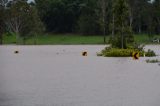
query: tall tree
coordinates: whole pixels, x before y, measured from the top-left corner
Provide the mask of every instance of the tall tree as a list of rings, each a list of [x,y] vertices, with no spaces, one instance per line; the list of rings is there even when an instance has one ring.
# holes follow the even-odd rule
[[[4,43],[3,42],[3,34],[5,30],[5,23],[4,25],[5,16],[4,18],[5,12],[5,8],[8,1],[9,0],[0,0],[0,44]]]
[[[80,33],[86,35],[92,35],[100,33],[101,27],[99,23],[99,18],[98,9],[99,11],[97,4],[97,0],[86,0],[86,1],[84,0],[83,4],[85,5],[82,7],[80,16],[78,21],[78,25],[79,29],[78,27]]]
[[[15,1],[11,1],[6,13],[7,15],[6,19],[7,18],[5,23],[6,23],[7,26],[10,31],[15,33],[16,34],[17,42],[17,44],[20,37],[21,37],[25,40],[27,36],[31,35],[31,32],[35,32],[38,31],[34,29],[38,28],[42,28],[38,26],[40,25],[37,25],[37,22],[40,22],[39,18],[36,16],[38,16],[35,11],[33,7],[28,4],[26,0],[13,0]],[[37,19],[33,18],[36,17]]]
[[[114,40],[112,45],[116,47],[121,48],[123,49],[127,47],[127,41],[126,43],[128,33],[132,32],[131,31],[130,26],[128,24],[129,12],[129,8],[128,4],[126,0],[116,0],[116,3],[115,1],[113,8],[114,6],[113,10],[115,17],[115,27],[116,25],[115,30],[116,36]]]
[[[46,27],[47,31],[50,32],[69,33],[74,32],[75,28],[76,24],[77,26],[77,21],[79,17],[80,14],[81,4],[84,1],[80,0],[44,0],[35,0],[36,4],[36,6],[38,9],[39,14]]]
[[[23,33],[25,36],[26,34],[26,38],[28,34],[32,35],[34,38],[34,44],[37,44],[37,38],[38,34],[44,33],[42,32],[45,31],[45,28],[42,22],[41,21],[39,16],[38,15],[37,9],[33,6],[32,8],[31,6],[30,14],[31,14],[29,18],[30,18],[28,21],[29,25],[28,23],[28,28],[30,29],[26,30],[26,28]],[[28,31],[29,31],[29,33],[25,32]],[[25,40],[25,37],[24,38]]]
[[[104,41],[105,44],[106,42],[106,36],[105,38],[106,34],[106,13],[107,5],[107,1],[105,0],[99,0],[99,4],[101,8],[101,15],[102,19],[101,17],[101,23],[103,31]]]
[[[154,16],[155,26],[155,30],[156,34],[160,34],[160,0],[155,0],[153,3],[153,8],[155,9],[153,9],[155,17]]]
[[[100,28],[101,26],[103,37],[104,35],[104,43],[106,43],[106,35],[109,34],[110,30],[110,26],[111,22],[109,21],[113,21],[111,19],[112,12],[111,14],[112,10],[112,1],[110,0],[98,0],[99,14],[100,26],[101,24]]]
[[[132,16],[132,20],[133,24],[132,25],[133,29],[135,32],[140,34],[145,32],[146,30],[146,25],[147,23],[146,18],[148,15],[147,16],[148,12],[147,14],[148,6],[148,2],[149,4],[148,0],[129,0],[129,3],[131,8]]]

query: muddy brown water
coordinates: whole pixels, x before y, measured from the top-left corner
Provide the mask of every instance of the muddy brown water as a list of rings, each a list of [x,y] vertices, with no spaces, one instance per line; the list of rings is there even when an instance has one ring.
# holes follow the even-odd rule
[[[79,45],[70,45],[66,46],[60,45],[56,45],[54,46],[0,46],[0,106],[160,106],[160,67],[157,63],[155,64],[149,64],[144,61],[149,58],[146,57],[140,58],[140,60],[134,60],[131,58],[111,58],[97,57],[95,54],[106,46],[102,45],[85,45],[87,46]],[[150,48],[156,51],[156,53],[160,55],[160,46],[156,45],[150,45],[146,47],[146,49]],[[84,51],[88,51],[88,57],[84,57],[80,54]],[[160,59],[158,55],[157,57],[151,57],[154,59]],[[20,52],[17,54],[13,53],[17,50]]]

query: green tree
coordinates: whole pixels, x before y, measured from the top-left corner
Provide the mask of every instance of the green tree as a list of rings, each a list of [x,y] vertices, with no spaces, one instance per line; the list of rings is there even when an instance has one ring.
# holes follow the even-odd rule
[[[75,31],[75,27],[77,24],[80,13],[81,6],[82,0],[44,0],[35,0],[38,11],[42,21],[43,21],[46,27],[47,32],[70,33]]]
[[[126,0],[116,0],[113,7],[113,10],[115,18],[115,33],[116,37],[114,38],[113,39],[112,46],[124,49],[125,48],[127,48],[127,39],[128,40],[128,42],[129,44],[131,40],[129,40],[127,38],[127,36],[129,36],[128,38],[132,37],[134,36],[131,35],[131,31],[132,31],[129,25],[128,24],[129,12],[129,8],[128,4]]]
[[[81,10],[81,13],[78,21],[78,25],[79,33],[83,34],[84,35],[90,35],[99,34],[101,31],[101,26],[99,22],[99,13],[98,13],[99,11],[97,3],[97,0],[86,0],[86,1],[84,0],[83,5],[84,3],[84,5]]]
[[[15,33],[16,34],[17,42],[18,43],[20,37],[23,38],[24,44],[26,39],[27,38],[34,33],[37,33],[39,28],[40,29],[42,28],[39,23],[41,23],[37,13],[35,9],[35,8],[28,4],[26,0],[15,0],[10,2],[10,6],[8,8],[6,12],[7,15],[6,20],[6,25],[10,31]]]
[[[45,30],[45,28],[42,22],[41,21],[39,15],[38,17],[38,13],[35,7],[31,7],[31,9],[30,14],[31,14],[29,18],[30,18],[28,21],[29,25],[28,23],[28,27],[31,29],[29,29],[30,35],[33,35],[34,39],[34,44],[37,44],[37,38],[38,34],[40,34],[44,32]],[[27,32],[24,32],[24,34],[27,34]],[[23,30],[26,31],[28,30]]]
[[[132,25],[134,32],[139,34],[143,33],[147,33],[147,25],[148,21],[147,19],[149,15],[148,10],[149,10],[148,6],[149,2],[149,0],[129,0],[130,12],[130,24]]]
[[[106,13],[107,5],[107,1],[105,0],[99,0],[99,4],[101,8],[101,17],[103,18],[99,19],[102,21],[100,22],[103,30],[104,42],[105,44],[106,42],[106,37],[105,39],[106,33]]]
[[[111,4],[112,6],[112,1],[110,0],[99,0],[97,1],[98,3],[99,12],[98,10],[99,16],[99,21],[103,36],[104,36],[104,43],[106,43],[106,35],[109,34],[110,31],[109,30],[111,18],[111,13],[112,9]]]
[[[155,26],[155,30],[156,34],[160,34],[160,0],[155,0],[153,3],[153,8],[155,9],[153,9],[155,17],[154,16]]]
[[[116,25],[114,24],[116,20],[115,21],[116,16],[115,15],[113,10],[112,12],[112,5],[114,5],[116,0],[35,0],[35,4],[37,8],[42,21],[43,21],[45,26],[46,26],[47,32],[66,33],[73,33],[77,31],[77,28],[79,33],[86,34],[101,34],[106,35],[111,33],[111,26],[112,28],[112,34],[116,33]],[[135,34],[136,33],[147,33],[151,31],[149,30],[153,29],[152,33],[159,33],[160,28],[158,23],[159,23],[158,15],[159,13],[159,0],[155,0],[154,2],[150,2],[150,0],[126,0],[125,2],[127,3],[128,7],[128,19],[126,19],[130,27],[130,30],[133,30]],[[152,15],[151,17],[150,13],[151,11]],[[151,21],[154,20],[153,22]],[[151,27],[152,24],[152,28]]]
[[[5,16],[5,11],[6,3],[9,1],[7,0],[0,0],[0,44],[4,43],[3,42],[3,34],[5,30],[5,22],[4,24],[5,19],[4,14]]]

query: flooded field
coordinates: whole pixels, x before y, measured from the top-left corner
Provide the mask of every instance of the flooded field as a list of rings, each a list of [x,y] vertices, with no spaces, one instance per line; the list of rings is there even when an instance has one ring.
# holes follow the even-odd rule
[[[153,64],[151,63],[146,63],[145,59],[151,59],[147,57],[140,58],[140,60],[133,60],[131,57],[127,58],[115,58],[97,57],[96,53],[103,49],[106,46],[102,45],[88,45],[84,46],[80,45],[73,46],[73,45],[66,46],[60,45],[53,46],[0,46],[0,106],[160,106],[160,65],[157,63]],[[160,46],[155,45],[151,45],[144,48],[155,50],[158,55],[160,55]],[[82,51],[88,51],[88,56],[84,57],[81,55]],[[19,51],[19,54],[14,54],[15,49]],[[160,56],[150,58],[160,59]]]

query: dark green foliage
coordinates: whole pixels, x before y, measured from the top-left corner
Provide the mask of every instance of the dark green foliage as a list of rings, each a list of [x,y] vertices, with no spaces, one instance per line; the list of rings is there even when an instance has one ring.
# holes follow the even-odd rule
[[[119,35],[115,35],[117,36],[113,38],[113,37],[110,38],[109,43],[111,43],[113,48],[122,48],[122,46],[123,44],[123,48],[127,48],[126,42],[122,42],[122,36]],[[123,41],[126,41],[126,38],[123,38]]]
[[[84,35],[91,35],[98,34],[100,30],[100,26],[98,22],[98,14],[96,12],[96,8],[97,10],[96,4],[93,3],[96,1],[92,0],[87,0],[89,1],[85,3],[87,4],[83,7],[82,7],[80,16],[78,22],[78,32]]]
[[[156,35],[160,34],[160,0],[155,0],[152,3],[147,0],[35,0],[35,3],[27,4],[27,0],[14,0],[9,2],[8,4],[1,3],[2,1],[6,1],[8,0],[0,0],[0,6],[1,4],[0,15],[1,33],[7,30],[7,31],[12,29],[2,27],[2,14],[4,14],[1,7],[8,6],[5,9],[5,14],[6,16],[6,11],[15,4],[12,2],[17,2],[15,7],[17,7],[17,10],[20,12],[15,14],[11,14],[7,17],[17,17],[17,14],[22,14],[20,7],[24,7],[29,5],[34,12],[31,13],[40,15],[34,17],[40,17],[37,21],[42,21],[43,23],[35,26],[41,26],[44,24],[47,33],[53,33],[51,32],[60,33],[77,33],[85,35],[102,35],[106,38],[106,35],[113,35],[110,41],[113,45],[113,47],[126,48],[134,43],[134,39],[132,35],[134,33],[144,34],[148,34],[150,41]],[[31,17],[28,18],[27,13],[23,11],[23,15],[27,17],[23,18],[28,20],[28,23],[32,23],[30,22]],[[24,35],[27,31],[23,31],[23,35],[27,38],[30,36]],[[17,4],[23,3],[21,5],[17,5]],[[0,33],[0,40],[2,37]],[[44,28],[38,27],[44,30]],[[30,30],[29,26],[27,29]],[[8,18],[3,18],[6,19]]]
[[[78,27],[77,28],[79,29],[77,29],[79,33],[83,34],[84,35],[92,35],[99,34],[100,30],[100,26],[96,21],[95,23],[96,18],[94,16],[90,16],[86,15],[87,16],[82,15],[84,16],[81,16],[78,22]]]
[[[4,18],[3,17],[4,13],[2,7],[0,7],[0,44],[2,44],[2,42],[3,38],[2,38],[4,30]]]
[[[149,63],[159,63],[160,61],[160,60],[156,59],[151,59],[153,60],[147,59],[146,62]]]
[[[155,0],[155,2],[153,4],[153,9],[154,13],[153,11],[154,19],[154,26],[155,30],[153,31],[157,34],[160,34],[160,0]]]
[[[155,56],[156,56],[155,52],[152,50],[148,49],[147,53],[146,51],[146,56],[150,57]]]
[[[100,8],[102,7],[98,5],[98,2],[100,1],[94,0],[44,0],[35,0],[36,2],[36,6],[38,9],[39,14],[41,18],[45,25],[48,32],[65,33],[73,33],[77,32],[85,35],[90,34],[102,34],[103,30],[102,26],[100,22],[101,18],[101,13]],[[109,29],[109,18],[105,18],[108,20],[105,20],[106,25],[105,27]],[[109,17],[109,11],[108,13],[106,9],[106,17]],[[106,30],[107,33],[110,33],[108,32],[110,31]],[[107,9],[109,8],[110,9],[107,4]]]
[[[6,10],[6,21],[5,21],[8,31],[12,32],[16,34],[17,42],[17,44],[21,37],[22,38],[25,45],[25,40],[29,37],[42,31],[43,31],[43,24],[42,24],[38,15],[35,7],[28,4],[26,0],[13,0],[15,1],[10,1],[9,5]]]
[[[30,16],[27,18],[26,23],[27,21],[25,29],[22,30],[21,35],[23,39],[23,43],[25,44],[26,39],[27,39],[32,36],[34,37],[35,41],[34,45],[35,43],[36,45],[37,34],[41,34],[45,29],[42,22],[41,21],[39,17],[36,9],[34,8],[36,7],[31,7],[30,10]]]
[[[9,0],[0,0],[0,44],[4,43],[3,42],[3,34],[5,31],[5,6],[8,1]]]
[[[116,26],[114,30],[115,30],[115,36],[111,38],[111,41],[112,47],[120,48],[125,49],[127,48],[127,44],[133,43],[134,42],[133,33],[132,35],[132,30],[131,25],[130,27],[127,20],[129,17],[129,7],[126,0],[116,0],[116,1],[113,5],[113,13],[115,17],[115,21],[114,25]]]
[[[80,11],[83,6],[82,1],[80,0],[35,0],[36,4],[37,9],[38,7],[39,14],[46,27],[47,31],[52,32],[57,32],[62,33],[67,32],[65,33],[71,32],[75,30],[75,26],[77,25],[79,14],[80,16]]]
[[[121,40],[120,44],[115,44],[121,47],[123,43],[124,48],[125,48],[125,42],[128,43],[133,42],[134,40],[132,33],[137,33],[141,34],[144,33],[148,33],[150,38],[152,38],[154,34],[159,34],[160,32],[160,22],[159,15],[160,7],[159,0],[155,0],[153,3],[149,2],[149,0],[35,0],[35,5],[38,10],[38,12],[46,28],[47,32],[66,33],[79,33],[87,35],[87,34],[91,34],[96,35],[94,34],[108,35],[114,32],[111,30],[113,26],[113,13],[115,13],[115,24],[117,23],[114,28],[116,35],[120,36]],[[119,35],[116,31],[121,30],[122,26],[121,22],[125,23],[124,24],[124,29]],[[127,33],[124,33],[123,39],[122,40],[122,35],[121,33],[125,32],[125,29],[127,29]],[[118,11],[113,11],[116,9]],[[129,24],[129,28],[127,27]],[[114,42],[118,40],[113,41]],[[121,7],[123,8],[118,8]]]
[[[151,35],[158,34],[159,34],[159,27],[158,27],[160,24],[158,20],[159,20],[159,16],[158,16],[160,8],[160,5],[159,0],[153,0],[155,1],[151,0],[154,2],[150,2],[150,0],[129,0],[129,2],[131,9],[132,26],[135,33],[148,33],[150,38],[151,37],[153,36]]]

